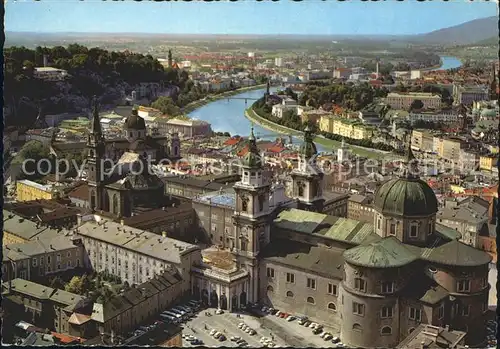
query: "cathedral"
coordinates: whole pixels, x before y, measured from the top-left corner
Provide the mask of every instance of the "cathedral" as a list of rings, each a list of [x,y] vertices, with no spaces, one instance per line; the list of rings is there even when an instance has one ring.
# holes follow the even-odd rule
[[[263,167],[253,131],[248,139],[248,152],[242,161],[240,182],[234,185],[233,191],[208,194],[192,201],[199,222],[208,222],[212,247],[202,251],[204,266],[192,269],[192,294],[212,307],[234,310],[250,302],[260,302],[285,312],[302,315],[340,329],[343,344],[356,347],[394,347],[423,323],[467,332],[466,343],[479,346],[485,338],[485,313],[488,308],[488,274],[491,256],[459,241],[459,233],[436,222],[438,202],[433,190],[418,176],[410,147],[405,165],[399,176],[382,184],[375,194],[374,206],[376,213],[372,224],[321,213],[323,201],[323,175],[315,160],[317,153],[310,130],[306,129],[298,166],[293,172],[293,198],[277,202],[274,198],[276,189],[263,174]],[[216,229],[215,220],[228,222],[222,232]]]
[[[151,163],[166,159],[172,161],[180,159],[180,141],[177,134],[172,134],[169,140],[164,137],[155,138],[147,134],[145,122],[143,118],[139,116],[137,110],[133,110],[132,115],[126,119],[123,132],[123,137],[128,143],[128,150],[118,153],[109,154],[106,150],[106,141],[103,134],[100,122],[97,103],[94,103],[93,113],[86,146],[88,151],[87,160],[87,183],[89,190],[89,205],[92,210],[107,212],[116,217],[130,217],[134,211],[144,208],[158,208],[163,206],[167,200],[164,194],[164,184],[160,178],[154,174],[151,168]]]

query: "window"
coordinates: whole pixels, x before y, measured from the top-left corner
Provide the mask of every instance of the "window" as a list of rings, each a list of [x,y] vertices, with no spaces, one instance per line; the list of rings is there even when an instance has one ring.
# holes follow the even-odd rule
[[[267,268],[267,277],[270,278],[274,278],[274,269],[272,268]]]
[[[360,278],[356,278],[355,281],[355,289],[361,291],[366,292],[366,284],[365,280],[364,280]]]
[[[395,223],[391,223],[390,226],[389,234],[392,235],[396,235],[396,225]]]
[[[258,197],[259,203],[259,212],[263,211],[264,209],[264,205],[265,199],[264,195],[259,195],[259,199]]]
[[[274,291],[273,287],[272,286],[268,286],[267,288],[267,292],[269,293],[273,293]]]
[[[378,218],[377,223],[377,228],[380,229],[381,227],[381,220],[382,219]]]
[[[392,330],[391,327],[387,326],[386,326],[382,328],[381,333],[383,335],[390,335],[392,334]]]
[[[328,305],[328,309],[332,311],[336,311],[336,305],[333,303],[329,303]]]
[[[47,263],[51,263],[51,256],[47,256]]]
[[[487,279],[486,278],[482,278],[481,281],[481,287],[484,287],[488,285]]]
[[[67,260],[67,267],[70,268],[72,267],[72,264],[70,259],[68,262]]]
[[[293,298],[294,294],[293,296],[293,292],[289,291],[286,293],[286,296],[288,296],[286,297]]]
[[[353,312],[354,314],[363,316],[364,314],[365,307],[364,305],[359,303],[353,302]]]
[[[61,269],[61,265],[59,264],[57,264],[57,270],[60,270]]]
[[[410,232],[409,236],[412,238],[414,238],[418,237],[418,227],[414,222],[410,227]]]
[[[438,309],[438,319],[442,319],[444,316],[444,305],[441,305]]]
[[[315,279],[307,278],[307,287],[311,289],[316,289],[316,281]]]
[[[287,283],[294,283],[295,281],[294,274],[292,273],[286,273],[286,279]]]
[[[420,322],[421,320],[421,311],[422,310],[411,307],[410,308],[409,315],[409,319],[414,320]]]
[[[40,258],[40,265],[43,265],[44,263],[44,258],[42,255]]]
[[[21,271],[20,272],[20,278],[22,279],[26,279],[26,272],[27,271],[23,270]]]
[[[462,312],[462,316],[469,316],[470,314],[470,305],[463,305],[461,308]]]
[[[387,282],[382,282],[381,287],[382,293],[393,293],[394,291],[394,282],[390,281],[391,282],[385,281]]]
[[[433,231],[432,226],[432,221],[429,221],[428,226],[428,233],[429,235],[432,234],[432,229]]]
[[[353,323],[352,330],[360,332],[361,330],[362,332],[362,328],[360,324],[355,323],[354,325]]]
[[[241,242],[241,249],[242,251],[246,251],[247,249],[246,242],[242,241]]]
[[[389,306],[383,306],[381,310],[381,318],[392,318],[393,316],[393,307]]]
[[[313,297],[308,297],[307,299],[307,303],[311,304],[315,304],[315,301]]]
[[[248,199],[245,197],[244,196],[241,200],[241,204],[242,210],[243,212],[247,212],[248,208]]]
[[[457,288],[458,292],[466,292],[470,291],[470,280],[461,280],[457,282]]]
[[[337,295],[337,286],[333,284],[329,283],[328,286],[328,294],[335,295]]]
[[[68,251],[67,253],[67,257],[70,258],[71,256],[71,251]]]
[[[33,258],[32,261],[32,266],[35,267],[37,266],[37,258]]]

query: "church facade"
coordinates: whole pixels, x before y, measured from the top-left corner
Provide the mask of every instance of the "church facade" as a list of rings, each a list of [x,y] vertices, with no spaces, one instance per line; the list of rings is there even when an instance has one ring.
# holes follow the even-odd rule
[[[123,152],[112,152],[111,156],[106,150],[107,143],[102,131],[96,102],[86,145],[87,149],[87,182],[89,190],[89,205],[91,209],[110,213],[117,217],[130,217],[133,211],[141,207],[148,208],[157,208],[162,206],[166,199],[164,195],[164,184],[160,178],[154,174],[150,167],[151,163],[167,159],[173,161],[180,159],[180,141],[178,135],[173,133],[169,139],[155,139],[147,135],[144,119],[138,115],[137,110],[133,110],[132,115],[128,117],[125,123],[123,138],[128,142],[128,150]]]
[[[477,345],[483,342],[489,291],[488,275],[490,255],[459,242],[460,236],[453,230],[435,223],[438,204],[435,194],[429,186],[410,170],[413,158],[409,147],[406,171],[396,178],[385,183],[376,191],[374,221],[369,223],[323,214],[322,174],[315,162],[316,152],[311,132],[306,130],[298,167],[293,173],[293,205],[272,205],[272,188],[262,176],[262,166],[253,131],[248,139],[249,151],[243,160],[241,181],[234,186],[234,193],[224,195],[229,207],[234,207],[234,215],[225,217],[227,224],[223,235],[210,233],[211,243],[219,248],[204,251],[204,265],[192,270],[192,293],[211,306],[233,310],[249,302],[260,302],[289,313],[306,315],[315,320],[340,329],[342,342],[347,345],[359,347],[395,347],[422,323],[466,331],[468,345]],[[196,206],[194,201],[193,206],[200,220],[207,216],[206,206]],[[209,201],[214,207],[220,204],[216,196],[211,196]]]

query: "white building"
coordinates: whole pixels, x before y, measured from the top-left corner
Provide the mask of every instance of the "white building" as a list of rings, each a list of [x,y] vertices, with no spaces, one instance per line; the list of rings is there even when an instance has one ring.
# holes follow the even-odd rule
[[[280,57],[276,57],[275,60],[275,66],[280,67],[284,66],[283,65],[283,59]]]
[[[34,77],[36,78],[45,80],[50,81],[60,81],[64,80],[67,76],[68,75],[66,70],[50,67],[36,67],[34,71]]]
[[[416,79],[420,79],[421,77],[421,71],[419,70],[411,70],[410,75],[410,79],[414,80]]]
[[[281,104],[277,104],[272,107],[272,115],[280,119],[283,118],[284,114],[289,110],[296,110],[296,105],[289,105]]]
[[[437,112],[410,112],[407,118],[411,121],[415,121],[420,120],[430,122],[446,122],[444,123],[453,122],[457,122],[459,118],[458,114],[454,113],[451,111],[439,111]]]

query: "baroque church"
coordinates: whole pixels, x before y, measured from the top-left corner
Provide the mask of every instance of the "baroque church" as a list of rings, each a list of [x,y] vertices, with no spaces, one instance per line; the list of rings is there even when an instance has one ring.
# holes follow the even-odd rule
[[[144,208],[158,208],[164,206],[167,199],[164,195],[164,183],[151,169],[151,163],[168,160],[175,161],[181,158],[180,151],[180,140],[177,134],[172,134],[170,138],[162,137],[154,137],[147,135],[145,122],[143,118],[138,115],[138,111],[134,109],[131,115],[126,119],[123,132],[123,138],[128,142],[128,149],[123,152],[110,154],[106,150],[107,143],[104,137],[100,122],[97,102],[95,102],[86,146],[88,151],[87,160],[87,183],[89,190],[89,205],[92,210],[108,212],[116,217],[130,217],[134,211]]]
[[[230,212],[221,219],[230,222],[224,232],[211,231],[212,245],[228,241],[228,247],[208,248],[202,252],[205,266],[192,269],[192,294],[212,307],[234,310],[250,302],[260,302],[285,312],[303,315],[340,329],[343,344],[356,347],[395,347],[422,323],[466,331],[468,345],[480,345],[485,337],[485,314],[488,307],[488,274],[491,256],[461,242],[459,233],[436,222],[438,202],[433,190],[416,173],[415,160],[409,147],[404,169],[398,177],[382,184],[375,193],[374,207],[376,212],[373,224],[322,214],[323,192],[323,175],[315,160],[317,155],[311,131],[307,128],[300,151],[298,167],[293,172],[293,201],[282,204],[272,200],[276,189],[263,174],[263,167],[253,131],[248,139],[248,150],[241,164],[241,179],[229,193],[214,193],[192,200],[199,221],[216,219],[220,212]]]

